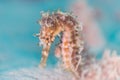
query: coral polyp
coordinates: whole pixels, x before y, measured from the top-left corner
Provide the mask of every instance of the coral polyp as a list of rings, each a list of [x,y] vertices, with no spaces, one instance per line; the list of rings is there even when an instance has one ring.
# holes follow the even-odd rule
[[[39,38],[40,42],[38,43],[43,46],[42,55],[40,66],[46,67],[44,66],[46,66],[46,62],[49,55],[49,51],[52,43],[54,41],[55,37],[60,35],[61,37],[62,35],[61,39],[61,43],[58,44],[58,46],[56,46],[56,50],[55,51],[56,57],[58,57],[62,59],[64,68],[67,70],[72,72],[77,75],[77,72],[80,66],[81,60],[81,54],[80,54],[83,49],[84,46],[83,45],[84,43],[82,39],[82,35],[81,30],[82,32],[82,27],[77,21],[71,14],[59,11],[55,12],[51,13],[51,14],[47,12],[48,13],[42,13],[42,18],[38,21],[41,26],[41,29],[39,34],[37,34]],[[63,34],[60,34],[61,33]]]

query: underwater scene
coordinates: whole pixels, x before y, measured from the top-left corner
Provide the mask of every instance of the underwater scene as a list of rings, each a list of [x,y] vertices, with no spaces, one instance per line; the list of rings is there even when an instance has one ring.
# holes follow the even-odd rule
[[[0,0],[0,80],[120,80],[120,22],[120,0]]]

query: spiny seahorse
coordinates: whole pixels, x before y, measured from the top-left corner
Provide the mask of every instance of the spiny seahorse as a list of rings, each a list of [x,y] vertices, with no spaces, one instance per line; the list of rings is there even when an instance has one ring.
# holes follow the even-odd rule
[[[64,68],[75,73],[76,74],[81,61],[81,56],[80,54],[83,49],[84,46],[83,45],[82,35],[81,30],[82,32],[82,27],[78,22],[71,14],[59,11],[55,12],[54,12],[50,14],[49,12],[45,13],[42,14],[42,19],[38,21],[41,26],[41,28],[40,33],[36,34],[39,38],[40,42],[38,43],[43,46],[41,62],[40,65],[44,67],[46,66],[46,62],[49,54],[51,44],[55,39],[55,37],[60,35],[60,33],[62,33],[61,36],[62,36],[61,39],[61,43],[59,43],[58,47],[57,45],[55,52],[56,50],[56,55],[57,57],[61,57],[62,59]]]

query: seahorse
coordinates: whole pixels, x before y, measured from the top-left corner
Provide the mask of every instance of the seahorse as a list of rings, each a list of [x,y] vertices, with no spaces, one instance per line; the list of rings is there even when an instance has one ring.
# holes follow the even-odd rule
[[[41,62],[40,61],[40,66],[44,67],[46,66],[46,62],[49,55],[50,48],[52,43],[55,39],[56,36],[61,36],[61,41],[57,47],[56,45],[56,56],[61,58],[63,62],[63,65],[65,69],[70,71],[77,75],[77,71],[81,62],[81,57],[80,53],[81,53],[84,47],[83,44],[84,46],[84,41],[82,39],[82,27],[81,25],[72,14],[65,12],[59,11],[55,11],[57,12],[54,12],[50,14],[49,12],[43,13],[42,14],[42,18],[38,21],[41,26],[41,28],[40,33],[36,34],[39,38],[40,42],[38,43],[43,46]],[[61,33],[63,34],[60,34]]]

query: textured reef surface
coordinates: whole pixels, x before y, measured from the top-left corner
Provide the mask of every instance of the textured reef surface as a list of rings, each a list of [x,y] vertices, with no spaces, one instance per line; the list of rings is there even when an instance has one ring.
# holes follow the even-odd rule
[[[89,65],[84,66],[83,70],[82,70],[80,79],[77,80],[120,80],[120,58],[116,53],[116,51],[111,52],[110,50],[106,50],[104,53],[104,54],[101,60],[93,60],[93,62]],[[13,71],[2,73],[4,74],[0,75],[0,79],[3,80],[9,80],[7,79],[12,80],[76,80],[76,78],[70,73],[63,70],[60,66],[59,64],[56,68],[46,69],[34,67],[35,68],[25,68]]]

